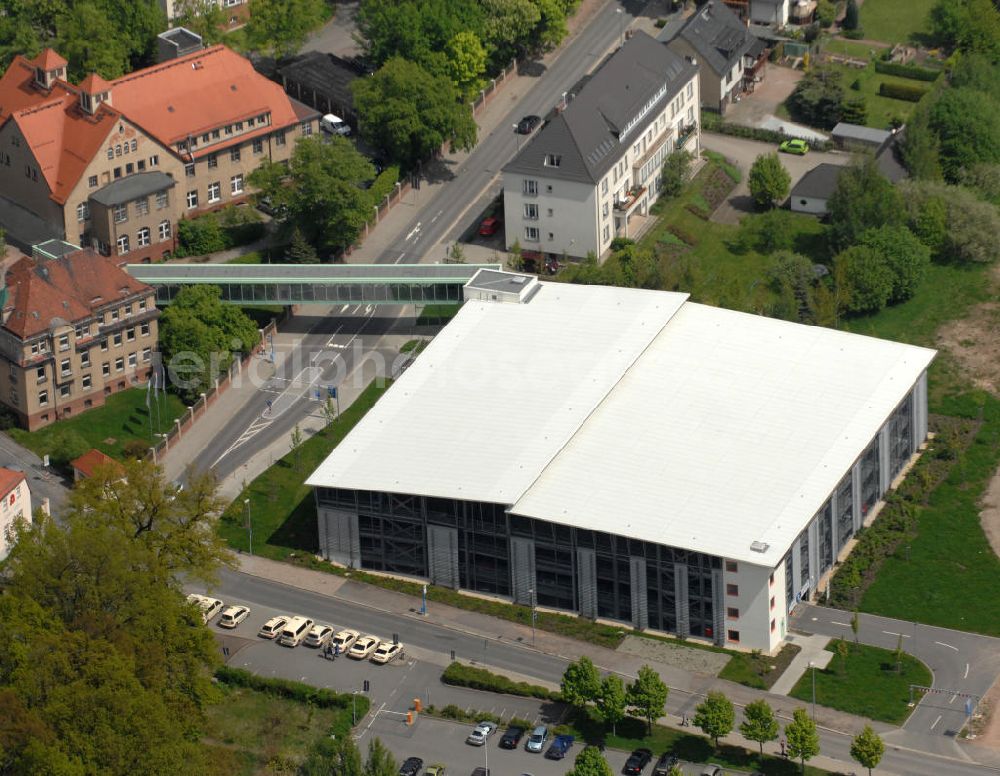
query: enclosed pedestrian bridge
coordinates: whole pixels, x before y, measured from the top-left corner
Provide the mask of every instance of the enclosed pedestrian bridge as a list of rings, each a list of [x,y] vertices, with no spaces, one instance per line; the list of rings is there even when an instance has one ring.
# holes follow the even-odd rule
[[[190,285],[214,285],[222,290],[222,301],[243,306],[281,304],[286,305],[351,303],[391,305],[458,303],[463,301],[463,287],[481,269],[500,270],[501,264],[262,264],[258,265],[169,263],[165,264],[128,264],[126,269],[132,277],[155,288],[158,305],[168,304],[182,287]]]

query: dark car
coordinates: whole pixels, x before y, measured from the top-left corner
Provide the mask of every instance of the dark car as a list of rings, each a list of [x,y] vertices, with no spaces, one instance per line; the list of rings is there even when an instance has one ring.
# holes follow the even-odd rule
[[[640,748],[633,751],[626,762],[622,772],[628,776],[636,776],[642,773],[643,769],[648,765],[653,756],[652,752],[648,749],[644,748]]]
[[[563,759],[574,742],[574,736],[570,735],[557,735],[544,755],[548,759],[558,760]]]
[[[679,759],[675,756],[669,753],[664,753],[659,758],[652,772],[653,776],[668,776],[672,768],[679,765]]]
[[[517,123],[516,128],[517,133],[525,135],[530,134],[542,123],[542,119],[536,115],[526,115]]]
[[[490,236],[496,234],[500,227],[500,221],[495,217],[486,217],[481,223],[479,229],[479,235],[484,236]]]
[[[499,741],[499,747],[507,749],[516,749],[525,732],[525,728],[518,726],[509,726]]]
[[[472,772],[471,776],[490,776],[490,770],[484,767],[476,767]]]
[[[398,776],[418,776],[423,766],[423,759],[416,757],[408,757],[403,763],[399,769]]]

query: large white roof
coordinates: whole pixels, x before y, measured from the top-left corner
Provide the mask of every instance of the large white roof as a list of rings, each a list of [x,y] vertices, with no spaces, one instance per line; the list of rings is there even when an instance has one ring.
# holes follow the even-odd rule
[[[469,301],[367,415],[308,479],[308,485],[384,491],[510,504],[517,500],[584,421],[687,298],[687,294],[582,286],[545,284],[528,304]]]
[[[309,485],[389,491],[511,504],[515,513],[771,566],[776,564],[932,359],[932,350],[684,302],[686,295],[612,288],[546,284],[526,305],[470,302],[307,481]],[[749,549],[756,540],[770,546],[765,554]]]

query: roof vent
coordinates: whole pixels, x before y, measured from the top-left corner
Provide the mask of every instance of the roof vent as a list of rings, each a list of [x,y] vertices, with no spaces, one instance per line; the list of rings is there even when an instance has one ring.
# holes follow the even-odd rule
[[[755,541],[751,543],[750,548],[753,552],[764,553],[769,549],[769,544],[765,542],[759,541]]]
[[[237,91],[237,87],[235,84],[231,84],[231,91],[235,92]]]
[[[512,279],[512,283],[520,285],[526,283],[528,279],[526,276],[518,276],[513,278]]]

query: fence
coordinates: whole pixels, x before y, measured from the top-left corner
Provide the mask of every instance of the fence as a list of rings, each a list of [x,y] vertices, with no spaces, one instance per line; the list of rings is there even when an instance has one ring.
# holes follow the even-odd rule
[[[385,196],[380,204],[373,205],[374,217],[365,223],[359,241],[345,249],[338,259],[345,259],[358,249],[371,232],[410,191],[419,189],[421,175],[419,171],[416,175],[410,174],[403,182],[397,182],[393,191]],[[503,84],[517,71],[518,61],[515,57],[496,77],[492,78],[485,88],[481,89],[478,97],[469,104],[474,118],[495,96]],[[436,160],[446,155],[449,144],[446,140],[434,154]]]
[[[260,330],[261,336],[260,343],[244,358],[232,364],[226,374],[214,380],[214,384],[205,392],[200,395],[199,399],[184,412],[181,417],[176,419],[170,431],[163,435],[161,440],[150,447],[148,456],[154,463],[175,444],[179,441],[198,419],[204,416],[208,409],[230,386],[233,379],[249,366],[253,358],[264,350],[264,344],[268,337],[277,332],[277,322],[273,320]]]

